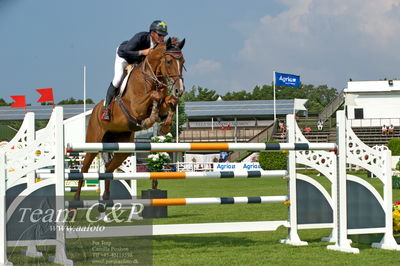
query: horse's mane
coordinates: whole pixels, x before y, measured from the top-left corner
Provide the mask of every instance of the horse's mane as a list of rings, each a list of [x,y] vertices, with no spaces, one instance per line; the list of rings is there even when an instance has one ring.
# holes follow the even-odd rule
[[[166,49],[171,50],[171,49],[174,50],[174,49],[181,50],[178,47],[178,46],[180,42],[179,38],[175,37],[170,37],[170,44],[168,48],[167,45],[167,41],[163,40],[165,41],[158,43],[154,49],[158,49],[162,48],[166,50]]]
[[[167,47],[168,51],[180,51],[180,48],[178,46],[180,42],[180,40],[176,37],[171,37],[171,43],[170,47]]]
[[[180,40],[176,37],[171,37],[166,41],[161,42],[155,46],[153,51],[150,55],[151,58],[158,57],[162,55],[162,53],[167,52],[181,52],[181,49],[179,48]],[[170,42],[167,46],[168,41],[170,41]]]

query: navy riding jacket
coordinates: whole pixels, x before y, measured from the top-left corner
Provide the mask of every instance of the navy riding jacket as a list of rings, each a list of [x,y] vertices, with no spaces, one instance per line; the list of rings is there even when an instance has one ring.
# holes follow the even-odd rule
[[[143,61],[145,57],[146,56],[140,55],[139,54],[139,50],[142,50],[150,48],[151,44],[150,39],[150,32],[140,32],[136,34],[130,39],[130,40],[122,42],[119,47],[118,50],[118,55],[123,58],[130,64],[137,64]]]

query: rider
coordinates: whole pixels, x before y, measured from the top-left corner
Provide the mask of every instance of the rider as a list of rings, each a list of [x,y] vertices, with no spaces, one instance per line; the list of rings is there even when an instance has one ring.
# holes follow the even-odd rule
[[[106,121],[110,121],[110,117],[111,111],[109,107],[111,101],[116,94],[122,82],[126,75],[126,71],[125,69],[128,64],[138,64],[144,60],[145,58],[156,45],[164,40],[164,37],[168,34],[167,29],[167,25],[164,21],[156,20],[151,23],[149,32],[140,32],[136,34],[128,41],[122,42],[117,49],[115,64],[115,70],[114,77],[107,91],[105,102],[104,111],[101,117],[101,120]]]

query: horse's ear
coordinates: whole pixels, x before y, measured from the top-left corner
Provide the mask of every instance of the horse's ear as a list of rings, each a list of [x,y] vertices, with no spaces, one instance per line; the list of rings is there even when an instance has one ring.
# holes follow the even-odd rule
[[[182,49],[183,48],[185,43],[185,39],[183,39],[178,45],[178,47],[181,51]]]
[[[172,42],[171,38],[170,36],[167,40],[166,45],[167,48],[170,47]]]

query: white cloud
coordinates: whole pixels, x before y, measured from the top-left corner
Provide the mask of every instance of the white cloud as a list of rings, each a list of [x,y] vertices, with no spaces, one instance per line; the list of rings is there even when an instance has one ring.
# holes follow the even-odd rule
[[[303,83],[318,85],[324,84],[339,89],[345,87],[349,78],[356,80],[374,80],[386,78],[400,78],[400,69],[398,65],[400,54],[397,49],[400,45],[400,0],[384,0],[376,1],[354,0],[277,0],[284,6],[279,13],[265,13],[266,15],[258,18],[256,23],[238,19],[232,25],[240,35],[238,42],[242,45],[241,49],[234,51],[229,56],[222,54],[222,58],[231,58],[230,62],[225,60],[223,65],[216,61],[203,59],[188,68],[188,80],[193,79],[193,83],[222,91],[245,89],[250,90],[256,85],[271,84],[273,70],[288,73],[299,74]]]
[[[380,41],[386,44],[393,40],[398,39],[400,24],[399,11],[400,13],[400,0],[386,0],[384,1],[366,1],[363,6],[359,11],[358,15],[358,28],[362,31],[375,37]]]
[[[267,15],[261,18],[253,32],[248,33],[242,49],[239,53],[239,58],[248,69],[257,68],[263,70],[257,75],[269,75],[273,70],[297,73],[302,75],[304,82],[316,85],[325,84],[339,88],[346,86],[346,82],[349,77],[356,79],[375,79],[387,77],[395,77],[400,78],[398,63],[400,56],[398,49],[400,45],[400,15],[400,0],[384,0],[376,1],[354,0],[280,0],[286,7],[283,11],[275,15]]]
[[[193,75],[194,74],[205,74],[215,72],[220,70],[221,68],[221,64],[218,62],[213,60],[207,59],[200,59],[197,63],[193,65],[188,68],[188,73]]]

